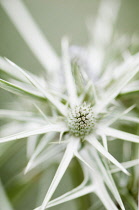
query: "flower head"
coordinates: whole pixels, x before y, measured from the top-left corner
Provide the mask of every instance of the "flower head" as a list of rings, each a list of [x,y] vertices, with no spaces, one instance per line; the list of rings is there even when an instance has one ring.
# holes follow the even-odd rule
[[[79,106],[75,106],[74,108],[69,111],[67,120],[68,122],[68,126],[71,134],[72,134],[77,137],[84,137],[90,133],[91,133],[94,127],[95,123],[95,119],[93,111],[91,106],[84,103],[84,104]]]

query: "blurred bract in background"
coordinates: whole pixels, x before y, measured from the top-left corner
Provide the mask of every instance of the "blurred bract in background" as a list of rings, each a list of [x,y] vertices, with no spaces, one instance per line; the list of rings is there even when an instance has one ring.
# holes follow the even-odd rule
[[[65,0],[48,0],[0,0],[0,210],[42,210],[46,209],[59,210],[119,210],[138,210],[139,154],[139,55],[139,0],[85,0]]]

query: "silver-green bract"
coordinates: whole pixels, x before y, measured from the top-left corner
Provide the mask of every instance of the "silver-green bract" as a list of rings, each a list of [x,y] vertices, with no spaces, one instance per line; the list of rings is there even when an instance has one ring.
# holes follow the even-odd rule
[[[24,170],[24,175],[21,171],[10,180],[13,184],[21,180],[22,189],[18,186],[12,195],[13,199],[7,197],[3,184],[1,182],[0,199],[1,209],[12,210],[21,195],[23,200],[29,185],[35,185],[36,180],[40,179],[39,187],[37,188],[38,194],[35,199],[28,197],[29,202],[33,207],[25,207],[29,209],[43,210],[75,199],[85,195],[92,201],[92,205],[86,201],[83,208],[93,210],[101,209],[114,210],[131,208],[137,210],[137,197],[138,191],[137,187],[138,177],[138,173],[137,166],[139,162],[138,151],[139,145],[138,127],[136,126],[139,122],[137,115],[136,105],[137,101],[133,96],[134,92],[139,92],[139,82],[138,78],[139,66],[139,53],[134,54],[127,50],[130,44],[119,44],[120,41],[116,41],[112,40],[112,28],[118,11],[119,5],[119,1],[107,1],[103,0],[100,6],[99,13],[94,30],[89,32],[92,34],[90,42],[86,48],[75,47],[70,47],[66,38],[62,39],[62,55],[60,59],[53,50],[37,26],[21,0],[10,1],[0,0],[1,5],[27,44],[46,71],[44,73],[45,77],[39,77],[21,68],[5,58],[0,57],[0,71],[4,77],[0,79],[0,87],[13,94],[19,95],[13,102],[8,110],[4,109],[0,109],[0,118],[9,120],[1,127],[1,137],[0,139],[1,147],[0,151],[3,161],[5,153],[10,162],[9,154],[13,155],[19,151],[18,142],[28,141],[23,144],[26,146],[26,154],[28,162]],[[75,169],[77,166],[80,172],[72,173],[73,179],[77,182],[83,175],[83,181],[72,189],[54,198],[52,198],[56,190],[60,188],[59,183],[62,183],[65,172],[76,158]],[[50,185],[45,172],[55,164],[59,164]],[[113,146],[121,155],[120,162],[111,153]],[[104,37],[103,29],[103,25],[107,31]],[[15,160],[19,162],[22,158],[22,152],[19,158]],[[128,102],[124,97],[131,97]],[[119,143],[119,139],[124,142]],[[60,137],[56,136],[59,132]],[[134,127],[133,132],[130,130]],[[32,38],[29,34],[33,34]],[[97,195],[97,198],[92,196]],[[16,152],[11,149],[14,148]]]

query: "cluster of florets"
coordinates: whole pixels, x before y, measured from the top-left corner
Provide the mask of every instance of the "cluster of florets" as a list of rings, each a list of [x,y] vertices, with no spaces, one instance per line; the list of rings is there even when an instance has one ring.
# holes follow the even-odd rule
[[[71,109],[70,110],[68,114],[68,123],[69,129],[71,134],[77,137],[83,137],[87,135],[92,132],[93,129],[95,124],[95,120],[93,111],[91,106],[84,103],[84,104],[79,106],[75,106],[75,108]]]

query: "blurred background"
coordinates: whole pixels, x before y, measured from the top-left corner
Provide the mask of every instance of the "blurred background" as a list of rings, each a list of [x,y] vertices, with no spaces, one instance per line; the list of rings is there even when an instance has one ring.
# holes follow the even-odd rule
[[[65,0],[67,1],[61,0],[24,0],[24,2],[39,27],[47,38],[50,43],[59,55],[61,48],[61,38],[66,34],[69,38],[71,44],[82,45],[86,45],[89,38],[87,27],[87,22],[89,18],[92,18],[92,25],[95,20],[100,2],[99,0],[85,0],[87,1],[79,0]],[[31,71],[38,71],[42,69],[42,67],[36,59],[13,25],[9,18],[0,6],[0,55],[8,58],[19,65]],[[131,35],[139,33],[139,0],[121,0],[121,5],[117,20],[115,26],[115,30],[117,34],[127,34]]]
[[[71,44],[84,46],[88,43],[89,37],[87,26],[87,22],[91,17],[92,25],[95,20],[100,2],[99,0],[56,0],[25,0],[23,1],[37,24],[59,56],[61,53],[61,40],[64,35],[68,36]],[[7,143],[6,149],[2,146],[0,150],[0,169],[1,179],[5,189],[13,205],[15,210],[30,210],[34,208],[36,196],[38,200],[36,202],[39,204],[42,200],[46,190],[46,186],[40,189],[40,186],[47,182],[48,187],[55,171],[55,166],[36,177],[31,181],[26,180],[26,178],[22,178],[21,173],[27,162],[26,157],[26,150],[25,143],[21,141],[12,144],[12,149],[10,149],[11,145]],[[27,70],[38,74],[43,71],[43,67],[42,67],[18,32],[1,6],[0,7],[0,56],[6,57]],[[134,34],[139,36],[139,0],[121,0],[121,4],[117,20],[114,27],[115,33],[122,36],[124,34],[131,36]],[[84,197],[81,206],[80,203],[80,198],[74,201],[51,208],[53,210],[86,210],[87,205],[89,210],[97,210],[90,207],[93,199],[96,200],[95,196],[90,201],[89,197]],[[78,171],[73,164],[70,169],[70,173],[66,173],[63,181],[59,188],[59,192],[55,192],[57,196],[80,183],[82,179],[82,175],[80,175],[80,180],[73,184],[72,174],[73,170],[78,176]],[[17,99],[13,95],[2,90],[0,90],[0,108],[10,107],[10,102]],[[114,149],[110,149],[116,158],[120,159],[120,148],[118,153]],[[104,210],[104,206],[98,208]],[[4,148],[7,151],[4,155]],[[5,208],[0,210],[6,210]]]

